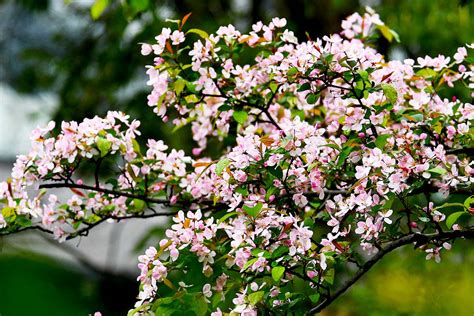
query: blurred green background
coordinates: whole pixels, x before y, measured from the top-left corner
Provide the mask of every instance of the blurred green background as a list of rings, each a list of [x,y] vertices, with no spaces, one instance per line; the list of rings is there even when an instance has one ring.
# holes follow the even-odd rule
[[[379,50],[390,58],[401,59],[427,55],[453,54],[459,46],[474,41],[474,1],[438,0],[311,0],[205,0],[138,0],[108,1],[108,6],[97,20],[91,19],[90,10],[93,0],[2,0],[0,6],[0,83],[11,88],[20,96],[36,97],[44,93],[53,94],[57,101],[53,116],[55,120],[80,120],[85,117],[104,114],[109,109],[122,110],[142,121],[143,140],[150,137],[166,140],[170,145],[190,151],[193,146],[188,129],[184,128],[170,135],[170,126],[160,122],[146,104],[147,87],[144,66],[151,63],[151,59],[140,55],[138,42],[151,42],[165,25],[165,18],[179,18],[190,12],[194,13],[186,26],[199,28],[212,32],[220,25],[232,23],[243,31],[249,30],[252,23],[260,20],[267,22],[274,16],[286,17],[290,28],[303,40],[307,31],[312,38],[338,31],[343,18],[355,11],[362,12],[365,5],[369,5],[379,12],[383,21],[400,34],[401,44],[391,44],[382,40],[377,43]],[[423,253],[414,252],[407,248],[387,256],[367,276],[326,311],[324,315],[474,315],[474,260],[472,242],[458,243],[441,264],[425,261]],[[0,316],[35,315],[86,315],[100,309],[106,315],[122,315],[132,306],[137,288],[134,276],[124,273],[112,273],[107,265],[98,267],[83,261],[75,264],[15,249],[15,237],[0,242],[7,247],[0,254]],[[136,260],[136,253],[129,253],[130,260]],[[138,252],[148,245],[142,244]]]

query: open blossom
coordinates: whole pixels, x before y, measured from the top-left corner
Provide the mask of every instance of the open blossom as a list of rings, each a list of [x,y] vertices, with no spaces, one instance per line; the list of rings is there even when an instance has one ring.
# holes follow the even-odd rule
[[[141,54],[145,56],[149,55],[149,54],[154,51],[153,50],[152,45],[144,43],[144,44],[141,45]]]
[[[461,63],[467,56],[467,51],[466,47],[459,47],[457,50],[457,51],[454,56],[454,59],[456,63]]]
[[[421,68],[422,67],[432,67],[436,70],[440,70],[447,67],[450,61],[450,57],[446,57],[442,55],[438,55],[438,57],[433,58],[429,56],[425,56],[425,58],[418,57],[417,61]]]
[[[441,245],[443,246],[438,246],[431,248],[426,249],[425,252],[427,253],[426,258],[426,260],[434,259],[436,263],[440,263],[441,261],[441,251],[443,248],[447,250],[450,250],[452,245],[446,242]]]
[[[393,210],[389,210],[385,212],[378,212],[378,214],[382,217],[384,222],[388,224],[392,224],[392,219],[391,221],[390,217],[393,213]]]
[[[208,298],[212,296],[211,285],[207,283],[206,283],[203,287],[202,291],[204,296]]]
[[[284,18],[280,18],[276,17],[272,19],[272,22],[274,26],[278,28],[282,28],[286,26],[287,22],[288,21]]]
[[[293,197],[294,202],[300,207],[304,207],[308,202],[307,198],[302,194],[295,194]]]
[[[170,36],[170,38],[172,42],[173,45],[178,45],[183,42],[184,42],[185,38],[184,33],[179,31],[174,31]]]
[[[374,222],[372,218],[368,217],[365,222],[361,221],[357,222],[357,227],[355,231],[358,234],[362,235],[362,237],[366,240],[370,240],[373,238],[377,238],[382,228],[381,222],[379,221]]]

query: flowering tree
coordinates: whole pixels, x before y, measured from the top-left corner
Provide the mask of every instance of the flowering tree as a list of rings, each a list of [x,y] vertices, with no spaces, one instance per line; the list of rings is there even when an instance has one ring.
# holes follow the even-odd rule
[[[84,235],[102,222],[161,216],[171,216],[173,223],[158,246],[150,246],[139,259],[139,299],[129,315],[170,315],[175,311],[193,312],[197,315],[276,313],[316,313],[332,303],[386,254],[404,245],[412,244],[438,262],[443,249],[449,250],[457,238],[474,238],[472,222],[474,169],[474,105],[467,102],[474,96],[474,72],[473,43],[459,48],[453,58],[441,56],[389,62],[370,45],[380,35],[391,41],[399,38],[369,9],[364,15],[354,14],[342,22],[342,33],[301,42],[285,27],[286,19],[274,18],[270,24],[255,23],[250,34],[242,34],[231,25],[221,27],[212,36],[199,29],[182,29],[189,16],[173,23],[175,29],[165,28],[153,44],[142,44],[142,54],[156,56],[147,71],[152,89],[147,102],[164,122],[171,117],[176,128],[190,124],[197,146],[190,157],[151,138],[144,147],[137,141],[139,122],[120,112],[109,112],[105,118],[94,117],[80,122],[64,122],[56,130],[53,122],[32,132],[32,152],[18,157],[9,180],[0,184],[0,230],[3,235],[35,228],[53,234],[60,241]],[[201,157],[210,140],[219,144],[217,158]],[[93,166],[94,176],[90,183],[77,178],[78,171]],[[73,194],[63,202],[48,190],[69,189]],[[452,197],[463,198],[463,203],[451,203]],[[458,97],[445,98],[457,90]]]

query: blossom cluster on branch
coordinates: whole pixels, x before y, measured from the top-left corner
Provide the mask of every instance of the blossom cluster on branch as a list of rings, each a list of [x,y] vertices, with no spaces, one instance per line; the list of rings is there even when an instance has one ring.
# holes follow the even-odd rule
[[[142,54],[156,56],[147,71],[151,88],[147,103],[163,121],[171,119],[176,128],[189,124],[196,144],[191,157],[152,138],[140,146],[139,122],[120,112],[109,112],[105,118],[93,117],[80,123],[64,121],[58,130],[52,123],[33,132],[31,153],[18,157],[9,180],[0,184],[0,230],[5,234],[31,229],[41,229],[63,240],[86,234],[95,226],[105,221],[117,221],[135,217],[172,216],[173,223],[159,245],[152,246],[139,258],[140,290],[137,303],[129,315],[166,314],[173,310],[187,310],[199,315],[210,313],[252,315],[264,310],[314,312],[330,304],[387,252],[408,243],[424,250],[428,259],[439,261],[442,249],[449,249],[456,238],[472,238],[474,163],[474,104],[474,43],[458,48],[455,55],[389,61],[372,47],[379,36],[398,41],[398,35],[384,24],[370,8],[364,15],[354,14],[342,22],[342,33],[301,42],[286,28],[286,19],[275,18],[268,24],[256,23],[249,34],[242,34],[231,25],[221,27],[211,36],[201,29],[183,29],[189,15],[158,35],[155,43],[141,45]],[[65,188],[73,191],[69,199],[61,202],[49,189]],[[89,185],[77,177],[84,168],[94,169],[94,176]],[[352,278],[340,267],[350,263],[359,270]],[[217,157],[204,156],[211,144],[219,144]],[[452,196],[461,196],[464,202],[451,202]],[[339,276],[350,279],[335,291],[341,282]],[[167,206],[171,211],[163,212],[159,205]]]

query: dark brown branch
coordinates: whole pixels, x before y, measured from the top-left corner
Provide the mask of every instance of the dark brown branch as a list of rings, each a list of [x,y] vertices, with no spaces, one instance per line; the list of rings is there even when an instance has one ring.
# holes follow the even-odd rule
[[[279,125],[274,119],[271,115],[267,108],[259,108],[262,112],[263,113],[267,116],[271,124],[273,125],[280,131],[285,135],[285,133],[281,127]]]
[[[69,240],[74,238],[78,236],[82,236],[87,235],[90,230],[96,226],[97,226],[109,219],[112,219],[117,221],[118,222],[122,221],[120,220],[125,220],[135,218],[140,218],[140,219],[156,217],[173,216],[177,214],[177,210],[176,212],[157,213],[143,214],[138,214],[123,216],[116,216],[110,215],[103,217],[98,221],[91,224],[83,228],[78,230],[67,237],[66,240]]]
[[[318,305],[314,307],[306,314],[310,315],[321,311],[328,306],[341,295],[344,293],[379,261],[387,254],[400,247],[408,244],[415,243],[416,248],[434,241],[445,241],[460,238],[474,239],[474,229],[470,229],[468,230],[456,231],[440,232],[432,234],[423,234],[417,233],[406,235],[389,243],[370,259],[348,280],[336,291],[328,298]]]
[[[173,212],[157,213],[156,212],[147,214],[142,213],[140,214],[135,214],[123,216],[106,215],[96,222],[92,223],[83,223],[88,226],[86,226],[72,233],[65,239],[68,240],[72,239],[78,236],[83,236],[87,235],[90,230],[95,227],[99,225],[109,219],[115,220],[118,222],[129,219],[137,218],[142,219],[155,217],[159,217],[172,216],[176,215],[178,211]],[[0,236],[5,236],[18,233],[25,231],[32,230],[38,230],[49,234],[53,234],[53,231],[47,229],[41,226],[30,226],[14,231],[0,234]]]
[[[459,149],[450,149],[446,150],[446,153],[449,154],[459,155],[460,154],[466,154],[470,157],[474,157],[474,148],[461,148]]]
[[[46,183],[48,184],[43,184],[38,188],[68,188],[81,189],[99,192],[116,196],[122,196],[126,197],[139,199],[149,203],[162,204],[169,204],[170,202],[169,200],[157,199],[139,195],[127,192],[112,190],[104,188],[91,186],[82,184],[70,183]]]

